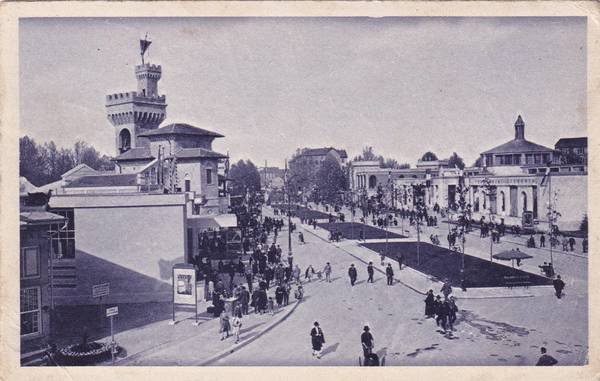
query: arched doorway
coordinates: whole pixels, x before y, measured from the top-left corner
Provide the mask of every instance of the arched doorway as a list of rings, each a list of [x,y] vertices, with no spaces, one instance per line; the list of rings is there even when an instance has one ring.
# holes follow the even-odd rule
[[[131,135],[128,129],[123,129],[119,134],[119,149],[120,153],[122,153],[128,151],[131,147]]]
[[[369,178],[369,187],[370,189],[374,189],[377,185],[377,180],[375,175],[371,175]]]

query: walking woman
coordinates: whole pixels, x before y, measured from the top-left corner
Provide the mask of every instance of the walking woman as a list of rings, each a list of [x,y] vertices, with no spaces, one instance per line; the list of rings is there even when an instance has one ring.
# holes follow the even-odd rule
[[[430,289],[427,294],[425,301],[425,315],[428,319],[429,318],[433,317],[435,313],[435,301],[433,293],[433,290]]]
[[[321,358],[321,354],[322,346],[325,341],[323,332],[319,325],[319,323],[315,321],[310,333],[313,352],[313,357],[316,356],[318,360]]]

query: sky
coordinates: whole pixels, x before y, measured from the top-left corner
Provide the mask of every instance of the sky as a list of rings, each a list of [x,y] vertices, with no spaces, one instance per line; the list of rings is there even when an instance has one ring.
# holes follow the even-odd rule
[[[250,159],[258,165],[280,166],[300,147],[331,146],[347,150],[351,159],[367,144],[380,154],[414,165],[425,151],[434,151],[441,159],[457,152],[470,166],[481,152],[512,139],[517,115],[523,115],[526,139],[552,148],[560,137],[586,136],[586,18],[419,18],[397,17],[375,18],[266,18],[52,18],[22,19],[20,25],[20,132],[42,142],[53,140],[60,147],[70,146],[80,138],[107,155],[115,155],[115,128],[106,120],[105,94],[137,90],[133,67],[140,63],[139,40],[147,33],[151,43],[146,61],[162,65],[163,72],[158,91],[167,97],[167,119],[162,123],[183,122],[224,134],[225,138],[215,139],[213,150],[230,154],[233,160]]]

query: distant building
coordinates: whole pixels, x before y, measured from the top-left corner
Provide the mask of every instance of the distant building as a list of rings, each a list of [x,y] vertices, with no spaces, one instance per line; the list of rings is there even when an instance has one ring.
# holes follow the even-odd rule
[[[283,188],[284,182],[285,170],[277,167],[259,167],[258,170],[260,175],[261,183],[261,188],[266,189]]]
[[[383,193],[388,195],[384,200],[393,207],[413,209],[416,201],[415,186],[424,185],[424,203],[430,209],[436,204],[443,208],[455,209],[458,201],[458,190],[462,180],[468,189],[467,202],[472,205],[472,217],[478,221],[481,217],[510,225],[534,225],[541,230],[547,229],[546,205],[552,194],[554,207],[562,214],[557,223],[561,230],[577,230],[587,210],[587,164],[564,164],[561,160],[562,154],[561,145],[553,149],[525,140],[525,123],[520,115],[514,125],[516,137],[508,142],[481,153],[484,167],[468,167],[463,170],[449,168],[447,160],[427,161],[419,160],[415,169],[391,169],[381,168],[378,162],[357,161],[349,163],[352,195],[354,202],[361,205]],[[587,152],[581,140],[565,144],[578,147],[578,152]],[[545,176],[548,171],[550,180]]]
[[[559,139],[555,145],[555,149],[561,152],[561,164],[587,164],[587,156],[588,152],[587,143],[587,137],[578,137],[576,138],[563,138]]]
[[[346,151],[342,149],[338,149],[331,147],[324,147],[322,148],[304,148],[298,151],[297,155],[290,161],[290,166],[297,165],[302,165],[307,166],[315,172],[319,169],[327,156],[330,155],[336,159],[340,166],[345,166],[348,158]]]

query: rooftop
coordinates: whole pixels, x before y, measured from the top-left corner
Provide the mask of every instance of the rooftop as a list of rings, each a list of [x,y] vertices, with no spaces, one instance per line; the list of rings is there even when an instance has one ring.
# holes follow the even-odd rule
[[[149,160],[154,159],[148,147],[135,147],[137,148],[132,148],[113,159],[115,161],[124,161],[145,160]]]
[[[60,215],[48,212],[41,210],[36,211],[28,211],[20,213],[20,220],[21,224],[37,223],[56,222],[60,222],[64,221],[64,217]]]
[[[331,150],[335,151],[339,154],[341,158],[347,158],[347,152],[344,150],[339,150],[335,148],[331,147],[323,147],[321,148],[306,148],[302,150],[300,155],[298,156],[323,156],[327,155]]]
[[[215,158],[219,159],[223,158],[227,158],[227,156],[207,149],[201,148],[183,148],[175,152],[174,156],[178,159],[206,158]]]
[[[190,135],[199,136],[224,137],[224,135],[211,131],[200,128],[183,123],[175,123],[153,130],[142,133],[137,136],[146,136],[175,135]]]
[[[581,146],[587,147],[587,137],[577,137],[573,138],[562,138],[557,141],[555,145],[555,148],[566,148],[583,147]]]
[[[128,186],[137,186],[137,174],[112,174],[110,175],[99,175],[87,176],[79,178],[73,181],[69,184],[64,187],[66,188],[96,187],[105,187]]]
[[[513,140],[495,147],[489,150],[482,152],[482,154],[514,153],[535,152],[552,152],[555,150],[529,141],[524,139],[513,139]]]

